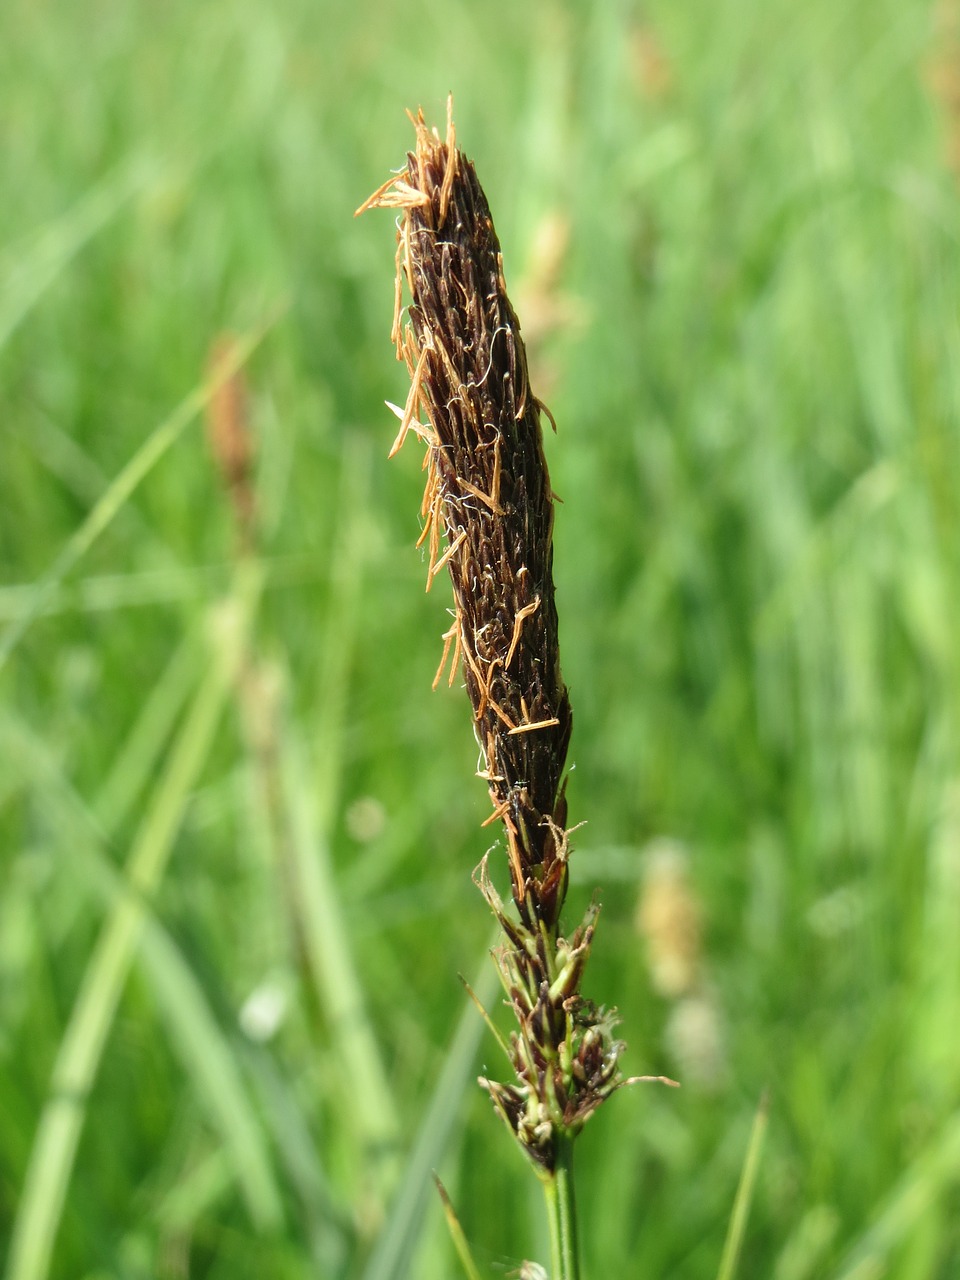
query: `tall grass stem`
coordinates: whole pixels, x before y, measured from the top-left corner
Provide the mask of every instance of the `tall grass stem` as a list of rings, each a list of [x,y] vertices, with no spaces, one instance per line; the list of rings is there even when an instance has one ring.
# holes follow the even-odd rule
[[[551,1243],[552,1280],[580,1280],[579,1248],[574,1175],[573,1167],[574,1141],[572,1137],[565,1137],[557,1141],[556,1165],[552,1175],[543,1178]]]
[[[720,1264],[717,1280],[733,1280],[735,1275],[755,1186],[769,1119],[768,1095],[765,1091],[758,1105],[751,1129],[746,1156],[736,1194]]]

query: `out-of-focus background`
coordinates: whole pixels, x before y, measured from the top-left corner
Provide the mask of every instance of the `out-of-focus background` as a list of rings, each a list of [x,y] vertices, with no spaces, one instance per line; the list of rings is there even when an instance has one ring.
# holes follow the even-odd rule
[[[458,1271],[429,1171],[442,1175],[484,1275],[503,1275],[546,1253],[539,1189],[473,1080],[504,1065],[457,979],[463,973],[499,1008],[486,974],[492,923],[470,874],[493,837],[463,690],[430,690],[450,603],[443,578],[425,595],[417,448],[385,459],[409,382],[390,345],[395,239],[390,213],[351,213],[404,160],[418,103],[440,127],[453,89],[459,138],[488,191],[538,390],[560,427],[546,442],[557,493],[556,565],[563,659],[576,715],[569,796],[577,832],[570,919],[599,887],[603,908],[586,993],[621,1010],[628,1071],[670,1073],[684,1088],[634,1087],[612,1099],[581,1137],[578,1182],[588,1276],[715,1277],[758,1100],[769,1089],[769,1127],[738,1274],[782,1280],[946,1279],[960,1274],[960,326],[960,6],[908,0],[487,4],[217,0],[165,4],[7,0],[0,15],[0,756],[0,1262],[7,1280],[215,1277],[444,1280]]]

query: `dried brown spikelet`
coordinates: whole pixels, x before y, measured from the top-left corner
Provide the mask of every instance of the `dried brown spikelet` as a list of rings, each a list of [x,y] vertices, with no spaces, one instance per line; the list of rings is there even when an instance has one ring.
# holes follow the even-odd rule
[[[682,846],[671,840],[664,839],[653,842],[646,853],[642,893],[637,908],[637,927],[646,940],[648,964],[653,987],[661,995],[673,999],[693,991],[699,983],[701,966],[701,908],[690,876],[688,856]]]
[[[569,334],[583,328],[587,320],[583,300],[565,291],[563,281],[571,233],[570,217],[565,213],[555,209],[544,214],[535,227],[524,274],[517,291],[520,313],[523,317],[528,363],[538,389],[549,390],[557,384],[561,371],[555,355],[551,355],[549,347],[552,339],[564,332]]]
[[[567,324],[577,313],[570,299],[561,292],[563,272],[569,249],[571,229],[569,215],[555,208],[544,214],[535,227],[524,276],[519,290],[528,350]]]
[[[255,505],[252,474],[254,453],[252,433],[249,425],[248,392],[242,371],[238,369],[217,386],[210,399],[207,412],[207,432],[210,449],[231,502],[242,550],[251,550],[254,539]],[[212,376],[230,356],[235,341],[227,335],[221,335],[212,345],[208,361],[208,368]]]
[[[640,21],[633,28],[628,37],[628,56],[634,82],[641,96],[652,102],[658,102],[669,96],[674,86],[675,72],[655,29],[651,24]]]
[[[691,873],[690,856],[682,844],[669,838],[657,838],[645,849],[643,884],[636,912],[636,929],[645,938],[647,962],[653,989],[672,1004],[664,1029],[664,1044],[681,1071],[685,1082],[710,1093],[723,1087],[728,1076],[722,1010],[708,974],[703,945],[703,911]]]
[[[924,78],[941,116],[941,125],[944,138],[945,162],[955,176],[960,175],[960,6],[956,0],[938,0],[933,13],[933,38],[930,51],[924,66]]]
[[[520,327],[506,292],[500,247],[486,200],[472,164],[456,149],[451,123],[445,141],[427,127],[421,112],[414,120],[417,141],[404,172],[379,189],[364,206],[402,207],[405,216],[399,238],[397,300],[393,338],[411,373],[412,383],[395,450],[411,429],[427,441],[427,482],[422,511],[431,554],[427,583],[445,562],[453,585],[456,623],[445,639],[461,658],[494,811],[506,827],[514,897],[527,925],[535,918],[555,927],[566,886],[565,802],[561,783],[571,730],[571,709],[560,669],[552,564],[553,502],[539,421],[542,406],[530,388]],[[401,338],[399,305],[404,278],[410,288],[409,324]],[[439,556],[440,536],[446,536],[447,552]]]

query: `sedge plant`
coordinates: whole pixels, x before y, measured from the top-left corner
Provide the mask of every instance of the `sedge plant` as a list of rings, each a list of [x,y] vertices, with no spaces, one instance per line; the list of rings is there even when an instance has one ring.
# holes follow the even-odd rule
[[[518,320],[507,295],[500,246],[475,168],[457,148],[450,106],[445,139],[427,126],[422,111],[412,117],[417,139],[404,169],[384,183],[357,211],[378,207],[400,210],[392,339],[412,378],[405,408],[393,407],[401,422],[390,456],[413,434],[426,445],[421,541],[429,549],[428,585],[446,567],[452,584],[454,607],[435,687],[449,663],[449,684],[463,671],[492,808],[488,823],[502,823],[513,905],[501,900],[484,856],[474,877],[499,924],[502,938],[493,955],[516,1025],[508,1040],[496,1033],[515,1075],[509,1081],[479,1080],[543,1185],[549,1217],[553,1280],[574,1280],[580,1273],[573,1163],[574,1141],[593,1112],[626,1082],[618,1066],[623,1044],[614,1035],[616,1015],[585,998],[580,987],[596,929],[597,903],[571,933],[562,924],[571,849],[564,774],[572,723],[570,700],[561,672],[553,568],[554,499],[543,447],[541,415],[551,416],[531,387]],[[404,323],[404,285],[410,295]]]

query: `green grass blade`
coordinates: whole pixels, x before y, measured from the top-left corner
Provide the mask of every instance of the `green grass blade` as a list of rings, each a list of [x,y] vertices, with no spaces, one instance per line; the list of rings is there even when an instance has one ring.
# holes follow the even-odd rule
[[[339,507],[346,514],[331,562],[333,579],[323,650],[327,658],[321,703],[322,713],[316,761],[310,760],[292,732],[286,734],[280,748],[282,784],[291,837],[291,856],[308,966],[316,991],[329,1023],[337,1060],[349,1065],[349,1086],[345,1092],[345,1105],[358,1143],[369,1158],[374,1185],[383,1198],[392,1191],[396,1176],[397,1113],[377,1037],[367,1015],[365,996],[353,957],[353,946],[343,914],[340,891],[327,840],[334,818],[341,771],[341,755],[348,688],[348,668],[356,640],[366,546],[367,505],[365,499],[369,484],[369,446],[361,439],[347,440],[343,451]]]
[[[960,1111],[945,1126],[940,1137],[921,1154],[902,1177],[871,1225],[856,1244],[850,1249],[836,1273],[837,1280],[860,1280],[861,1276],[885,1273],[888,1254],[910,1238],[917,1225],[946,1186],[955,1182],[960,1172]]]
[[[282,764],[292,838],[292,852],[310,970],[328,1020],[336,1059],[344,1064],[345,1096],[350,1105],[357,1138],[370,1158],[383,1157],[395,1148],[398,1131],[395,1107],[376,1035],[367,1015],[364,992],[352,958],[352,946],[344,917],[329,849],[312,810],[310,782],[303,755],[288,732]],[[385,1169],[386,1182],[392,1182],[392,1175]]]
[[[228,1153],[224,1148],[218,1148],[203,1159],[172,1187],[158,1207],[155,1218],[168,1233],[182,1234],[188,1231],[202,1214],[206,1212],[229,1192],[233,1181],[233,1174]]]
[[[448,1229],[458,1257],[468,1280],[481,1280],[481,1276],[470,1250],[468,1241],[444,1186],[438,1177],[433,1175],[437,1190],[440,1196]]]
[[[159,176],[163,169],[157,160],[142,156],[120,165],[86,193],[67,213],[52,221],[34,236],[32,244],[7,250],[4,256],[12,265],[0,260],[0,268],[4,277],[0,282],[0,349],[4,346],[32,308],[69,262],[95,234],[108,224],[131,199]]]
[[[322,650],[325,658],[319,704],[322,710],[322,725],[318,738],[313,785],[319,821],[324,829],[332,822],[341,779],[340,751],[348,706],[350,665],[356,648],[364,578],[369,549],[370,444],[358,436],[346,439],[342,455],[338,509],[345,513],[330,562],[331,596]]]
[[[143,935],[139,950],[150,982],[198,1094],[225,1145],[228,1157],[224,1187],[238,1180],[253,1221],[264,1229],[279,1226],[282,1215],[280,1199],[258,1122],[239,1069],[239,1060],[218,1026],[201,989],[178,948],[141,898],[133,899],[127,881],[118,874],[104,847],[107,823],[101,823],[63,777],[46,747],[27,728],[6,716],[1,725],[5,736],[42,782],[46,812],[72,857],[64,860],[75,876],[93,884],[111,910],[119,909],[126,900],[142,911]],[[175,655],[168,670],[184,666],[184,653],[191,647],[186,643]],[[131,736],[135,738],[151,718],[149,706]],[[166,687],[162,678],[156,689]],[[140,767],[148,771],[150,760]]]
[[[733,1280],[736,1270],[751,1205],[769,1120],[769,1106],[768,1097],[765,1092],[756,1111],[751,1129],[746,1155],[737,1190],[720,1264],[717,1280]]]
[[[283,303],[270,310],[258,326],[239,338],[212,374],[189,393],[168,418],[158,426],[115,478],[84,520],[67,541],[50,567],[40,580],[27,608],[17,621],[10,626],[0,641],[0,671],[4,666],[14,649],[54,595],[59,584],[108,526],[140,483],[206,404],[217,389],[244,363],[285,311],[287,303]]]
[[[43,1280],[48,1270],[85,1113],[86,1098],[94,1082],[106,1039],[140,939],[145,910],[140,898],[150,896],[161,879],[191,791],[206,758],[241,653],[256,594],[256,583],[249,583],[243,596],[245,607],[235,606],[229,615],[220,614],[210,667],[192,702],[133,847],[125,874],[132,893],[117,903],[106,920],[85,973],[56,1058],[49,1095],[42,1113],[27,1170],[23,1194],[15,1220],[6,1280]]]
[[[404,1168],[399,1191],[392,1205],[387,1223],[363,1274],[363,1280],[399,1280],[406,1275],[420,1233],[432,1172],[442,1161],[462,1107],[466,1086],[471,1076],[485,1025],[470,999],[464,1006],[441,1072]],[[485,1006],[495,999],[499,984],[495,970],[486,952],[474,986],[478,998]]]
[[[238,1059],[217,1024],[200,987],[177,947],[167,933],[150,920],[145,921],[141,950],[152,988],[160,1003],[173,1040],[201,1100],[229,1150],[233,1171],[241,1188],[252,1220],[260,1230],[276,1230],[284,1220],[282,1206],[262,1130],[238,1068]]]
[[[169,735],[197,677],[197,652],[193,637],[188,637],[177,648],[146,698],[136,722],[96,798],[93,809],[106,832],[111,833],[117,829],[131,810]]]
[[[40,612],[46,617],[70,613],[99,613],[169,604],[203,603],[213,596],[227,592],[234,562],[224,562],[91,576],[60,584],[51,592],[46,592]],[[264,589],[276,589],[312,583],[325,576],[324,567],[315,552],[259,558],[267,578]],[[14,623],[31,607],[41,587],[35,583],[0,586],[0,623]]]
[[[289,1080],[281,1073],[273,1052],[243,1045],[246,1076],[255,1084],[260,1107],[276,1151],[276,1164],[283,1169],[286,1183],[299,1200],[310,1249],[320,1276],[341,1275],[348,1257],[354,1233],[348,1206],[337,1199],[322,1160],[327,1146],[318,1141],[313,1117],[299,1095],[299,1080]]]

